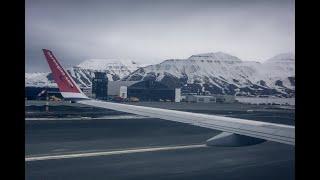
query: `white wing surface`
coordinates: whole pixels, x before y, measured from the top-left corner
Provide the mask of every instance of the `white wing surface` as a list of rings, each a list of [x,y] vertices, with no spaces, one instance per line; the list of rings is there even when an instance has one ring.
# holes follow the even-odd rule
[[[241,135],[277,142],[286,144],[295,145],[295,127],[293,126],[271,123],[250,120],[235,118],[226,117],[196,113],[187,112],[172,110],[140,106],[124,104],[116,103],[94,100],[79,100],[78,103],[97,107],[109,109],[145,116],[178,122],[185,123],[197,126],[208,128]]]

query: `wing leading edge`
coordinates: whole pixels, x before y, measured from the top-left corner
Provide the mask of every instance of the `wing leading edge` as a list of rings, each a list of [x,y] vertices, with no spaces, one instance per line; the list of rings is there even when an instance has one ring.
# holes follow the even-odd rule
[[[90,99],[82,93],[80,89],[73,80],[71,76],[66,72],[58,62],[51,51],[44,49],[43,51],[53,75],[54,79],[57,83],[62,95],[64,98],[76,100],[78,103],[87,105],[135,114],[145,116],[189,124],[193,125],[222,131],[223,133],[208,140],[206,144],[221,144],[220,141],[228,141],[232,144],[237,144],[241,141],[250,141],[254,143],[260,142],[259,140],[267,140],[291,145],[295,145],[295,127],[293,126],[271,123],[262,122],[250,120],[218,116],[172,110],[124,104],[101,101]],[[244,144],[251,144],[247,142]]]
[[[97,107],[109,109],[145,116],[178,122],[185,123],[197,126],[203,127],[246,136],[277,142],[286,144],[295,145],[295,127],[293,126],[271,123],[261,122],[257,121],[234,118],[203,114],[164,109],[148,107],[132,105],[116,103],[94,100],[79,100],[78,103]]]

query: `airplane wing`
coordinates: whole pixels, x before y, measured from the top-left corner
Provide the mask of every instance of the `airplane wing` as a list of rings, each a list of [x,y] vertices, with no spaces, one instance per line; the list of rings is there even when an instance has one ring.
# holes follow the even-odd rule
[[[64,98],[74,100],[78,103],[96,107],[109,109],[155,118],[184,123],[211,129],[222,131],[222,133],[208,140],[207,141],[207,145],[218,146],[239,146],[257,144],[267,140],[291,145],[295,145],[295,128],[294,126],[264,122],[235,118],[203,114],[157,108],[140,106],[117,103],[95,100],[91,99],[84,95],[80,89],[73,80],[71,76],[65,71],[54,56],[50,50],[43,49],[43,51],[53,74],[54,79],[58,86],[61,93]]]

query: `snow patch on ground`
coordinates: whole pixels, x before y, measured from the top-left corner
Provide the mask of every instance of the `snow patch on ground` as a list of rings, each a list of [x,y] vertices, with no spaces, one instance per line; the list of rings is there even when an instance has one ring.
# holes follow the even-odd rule
[[[236,97],[236,101],[237,100],[242,103],[251,104],[273,104],[288,105],[295,106],[295,98],[268,98],[250,97]]]

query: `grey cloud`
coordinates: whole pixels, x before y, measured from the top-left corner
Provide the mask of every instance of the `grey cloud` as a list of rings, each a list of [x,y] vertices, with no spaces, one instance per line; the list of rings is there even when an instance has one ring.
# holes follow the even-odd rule
[[[263,60],[281,52],[294,51],[294,1],[252,1],[248,0],[240,1],[213,1],[205,0],[193,1],[189,0],[157,1],[153,0],[109,1],[44,1],[26,0],[26,72],[41,71],[49,71],[41,52],[42,47],[52,49],[65,66],[71,66],[77,64],[86,59],[93,58],[130,58],[143,63],[152,62],[159,62],[167,58],[186,58],[192,54],[219,51],[223,51],[235,55],[244,60]]]

